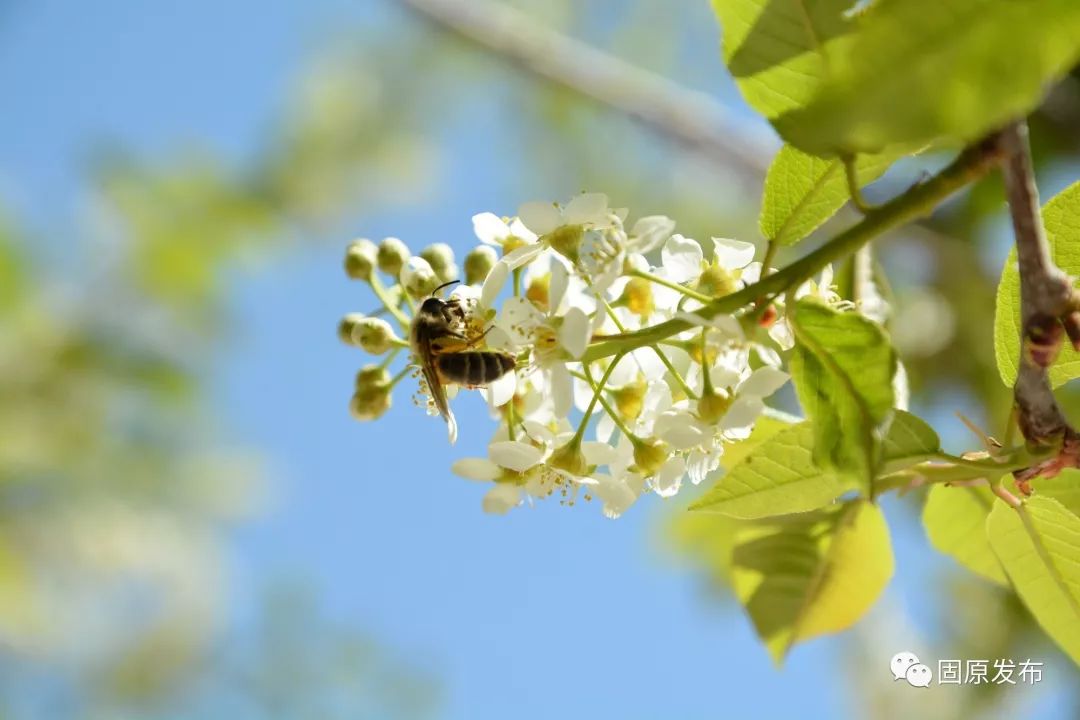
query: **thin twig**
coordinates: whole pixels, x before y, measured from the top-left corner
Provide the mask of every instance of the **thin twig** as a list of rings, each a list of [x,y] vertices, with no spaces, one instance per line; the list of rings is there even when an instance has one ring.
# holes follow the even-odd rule
[[[485,0],[398,0],[440,27],[451,30],[474,44],[513,62],[529,72],[627,115],[687,147],[697,155],[705,157],[757,184],[764,176],[775,148],[752,136],[731,120],[724,107],[705,94],[685,89],[662,77],[539,24],[527,15],[502,3]]]

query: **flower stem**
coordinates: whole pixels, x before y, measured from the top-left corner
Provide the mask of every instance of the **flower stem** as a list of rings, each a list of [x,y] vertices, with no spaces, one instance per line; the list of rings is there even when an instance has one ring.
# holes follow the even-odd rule
[[[396,386],[396,384],[409,374],[412,366],[407,365],[392,378],[390,382],[390,387],[392,388]]]
[[[875,208],[864,200],[859,184],[857,174],[856,155],[845,155],[843,159],[846,179],[851,200],[853,204],[861,213],[866,214],[872,211]]]
[[[602,395],[602,388],[596,384],[587,365],[583,365],[585,379],[592,388],[602,407],[612,419],[620,431],[624,433],[628,439],[635,441],[639,440],[635,434],[631,432],[622,420],[619,415]]]
[[[677,291],[687,297],[706,304],[713,302],[715,298],[696,291],[674,282],[670,281],[648,272],[634,269],[629,274],[632,276],[648,280],[654,283]]]
[[[853,252],[875,237],[928,214],[947,197],[985,174],[999,162],[1000,152],[996,137],[966,149],[948,166],[927,181],[917,184],[892,200],[871,210],[861,221],[844,231],[816,250],[783,269],[762,278],[756,283],[734,293],[712,301],[696,313],[705,320],[720,314],[730,314],[766,295],[780,293],[809,279],[828,264]],[[680,318],[675,318],[644,329],[604,339],[590,345],[581,361],[588,362],[656,343],[692,327],[692,323]]]
[[[594,394],[587,409],[584,414],[574,437],[571,442],[576,442],[580,443],[589,420],[595,409],[597,403],[600,399],[600,395],[614,369],[625,354],[625,352],[620,352],[615,355],[606,369],[602,377],[598,386],[594,386]],[[582,366],[587,372],[587,366],[584,362]]]
[[[693,391],[688,385],[685,380],[672,364],[665,354],[659,347],[654,345],[652,348],[661,361],[672,375],[684,393],[691,399],[697,399],[697,395]]]
[[[707,328],[702,328],[700,346],[703,381],[703,396],[707,397],[712,395],[714,391],[711,379],[711,368],[707,359]]]
[[[382,369],[387,369],[392,362],[399,353],[402,347],[396,347],[389,351],[384,359],[379,366]]]
[[[401,311],[396,302],[392,301],[377,274],[373,272],[370,279],[370,285],[374,293],[378,299],[383,305],[395,318],[401,326],[403,330],[408,331],[410,324],[409,318]]]

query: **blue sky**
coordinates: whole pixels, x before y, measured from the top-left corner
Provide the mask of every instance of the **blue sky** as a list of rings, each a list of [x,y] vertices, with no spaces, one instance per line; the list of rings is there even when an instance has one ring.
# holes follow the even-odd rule
[[[370,634],[398,656],[438,676],[443,687],[443,717],[464,719],[608,716],[629,718],[737,716],[831,718],[848,714],[844,690],[835,680],[844,644],[827,638],[796,649],[784,670],[775,670],[738,608],[709,601],[695,576],[673,565],[655,541],[660,501],[647,500],[618,522],[605,521],[594,506],[565,509],[549,503],[498,518],[479,513],[482,488],[451,476],[447,468],[455,457],[483,455],[488,428],[480,402],[461,402],[462,438],[454,449],[446,446],[444,425],[419,413],[399,390],[393,410],[377,424],[357,425],[345,411],[354,373],[364,357],[337,342],[333,329],[343,312],[370,307],[370,299],[339,270],[345,235],[336,243],[311,244],[282,253],[257,272],[235,271],[230,312],[244,323],[211,365],[212,408],[228,442],[254,447],[265,456],[272,475],[274,501],[267,513],[236,530],[231,548],[230,621],[242,627],[263,587],[281,577],[299,577],[313,586],[327,615]],[[382,3],[341,1],[133,3],[122,0],[99,0],[92,5],[52,0],[16,0],[0,6],[0,88],[8,101],[0,143],[0,197],[46,236],[74,228],[81,212],[81,174],[98,141],[117,141],[148,158],[163,157],[195,140],[239,161],[254,149],[323,36],[344,24],[395,28],[402,19]],[[469,215],[487,209],[508,213],[523,199],[510,196],[491,166],[498,163],[498,136],[456,126],[445,133],[447,156],[441,190],[421,212],[374,213],[348,232],[372,236],[399,235],[417,247],[447,239],[462,254],[468,247]],[[886,508],[895,528],[898,574],[884,603],[922,633],[933,633],[930,604],[921,594],[947,563],[933,554],[909,513],[894,503]],[[920,635],[899,629],[897,640],[918,653]],[[720,63],[711,44],[700,49],[701,63]],[[888,652],[882,651],[880,679],[889,685]],[[551,189],[553,198],[578,188]],[[1040,707],[1053,714],[1053,698]]]

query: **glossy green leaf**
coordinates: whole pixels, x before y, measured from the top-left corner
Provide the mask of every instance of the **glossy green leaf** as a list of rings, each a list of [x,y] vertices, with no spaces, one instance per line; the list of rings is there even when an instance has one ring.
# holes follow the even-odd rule
[[[1010,387],[1015,383],[1020,355],[1020,288],[1015,247],[1005,262],[997,292],[994,331],[995,353],[999,372],[1004,383]],[[1073,277],[1080,275],[1080,182],[1076,182],[1047,202],[1041,212],[1053,260],[1057,266]],[[1066,341],[1058,358],[1049,371],[1050,382],[1056,387],[1080,375],[1080,354]]]
[[[1075,663],[1080,664],[1080,519],[1052,498],[1034,497],[1025,501],[1019,509],[1014,509],[1002,502],[996,502],[987,522],[986,529],[991,545],[1019,596],[1042,628]]]
[[[1057,476],[1050,478],[1038,478],[1034,482],[1035,495],[1039,497],[1050,497],[1061,503],[1064,507],[1075,515],[1080,516],[1080,469],[1063,469]]]
[[[860,619],[878,598],[892,576],[893,559],[887,526],[879,508],[869,502],[857,500],[830,508],[744,527],[736,536],[731,569],[733,587],[774,660],[779,664],[796,642],[846,629]]]
[[[1007,586],[1008,582],[1004,572],[991,547],[984,530],[988,516],[993,506],[995,497],[988,485],[966,486],[947,486],[939,484],[931,487],[923,511],[922,519],[930,543],[939,551],[952,557],[963,566],[989,580]]]
[[[1012,119],[1025,116],[1039,104],[1048,85],[1063,76],[1080,58],[1080,2],[1067,0],[879,0],[858,17],[859,31],[850,34],[850,42],[830,45],[827,77],[811,100],[775,119],[773,124],[787,141],[816,155],[850,152],[876,152],[894,143],[929,143],[944,139],[961,143],[975,140]],[[804,8],[804,2],[776,3]]]
[[[843,493],[848,488],[835,474],[822,471],[812,460],[814,431],[810,424],[805,422],[779,432],[761,444],[750,454],[729,469],[703,497],[689,507],[693,510],[705,510],[743,519],[753,519],[806,511],[822,507]]]
[[[932,459],[940,452],[940,440],[937,434],[926,422],[906,411],[896,410],[883,443],[884,462],[879,472],[883,474],[895,472],[915,464]]]
[[[892,384],[897,365],[896,355],[881,327],[857,313],[843,313],[811,301],[799,301],[790,317],[796,340],[790,363],[792,376],[799,399],[814,428],[814,462],[820,467],[834,470],[842,476],[852,478],[868,491],[882,460],[881,441],[893,412],[894,395]]]
[[[755,423],[748,438],[729,444],[725,444],[721,464],[725,470],[729,470],[742,461],[759,447],[778,434],[799,424],[803,419],[768,408]]]
[[[842,15],[852,5],[849,0],[784,1],[770,0],[711,0],[721,26],[724,59],[747,103],[770,120],[811,101],[825,76],[834,45],[840,43],[856,27]]]
[[[760,231],[765,238],[783,245],[790,245],[806,237],[836,213],[850,198],[844,163],[836,158],[826,159],[807,154],[786,144],[775,157],[767,173],[759,222]],[[897,158],[896,154],[859,156],[855,165],[860,187],[879,178]]]

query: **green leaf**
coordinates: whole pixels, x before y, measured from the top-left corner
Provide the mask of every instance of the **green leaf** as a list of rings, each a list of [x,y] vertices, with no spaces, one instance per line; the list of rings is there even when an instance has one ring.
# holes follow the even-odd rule
[[[868,492],[882,459],[881,440],[892,415],[894,396],[892,384],[897,365],[896,355],[881,327],[856,313],[842,313],[811,301],[799,301],[789,319],[797,342],[790,360],[791,373],[799,399],[815,430],[814,461],[821,468],[834,470],[842,476],[853,478]]]
[[[746,439],[725,445],[721,463],[724,469],[730,469],[742,461],[764,443],[783,431],[787,430],[799,424],[802,419],[767,407],[765,412],[757,419],[750,434]]]
[[[1080,60],[1080,3],[1071,0],[879,0],[858,17],[859,30],[847,42],[830,44],[827,76],[810,102],[802,95],[799,104],[773,122],[784,139],[812,154],[876,152],[893,143],[929,143],[943,138],[958,142],[971,142],[1012,119],[1025,116],[1039,104],[1048,85],[1063,76]],[[828,26],[829,18],[822,16],[819,23]],[[793,2],[776,4],[799,6],[803,3]]]
[[[765,238],[783,245],[790,245],[806,237],[839,210],[850,198],[844,163],[838,158],[825,159],[809,155],[790,145],[785,145],[775,157],[767,173],[759,222],[760,231]],[[860,187],[879,178],[897,158],[896,154],[859,156],[856,162],[856,171]]]
[[[850,0],[712,0],[712,6],[721,24],[724,59],[747,103],[769,119],[810,102],[825,76],[833,46],[856,27],[842,16],[851,5]]]
[[[1034,497],[1025,501],[1020,508],[1014,509],[1002,502],[996,502],[987,522],[986,528],[990,543],[1014,587],[1029,610],[1042,628],[1075,663],[1080,664],[1080,548],[1080,519],[1052,498]]]
[[[1020,286],[1015,247],[1005,262],[997,292],[994,332],[995,354],[999,372],[1004,383],[1011,388],[1016,379],[1020,354]],[[1071,276],[1080,276],[1080,182],[1076,182],[1061,192],[1044,205],[1041,213],[1052,257],[1056,265]],[[1057,387],[1072,379],[1080,376],[1080,354],[1066,341],[1059,356],[1048,372],[1052,386]]]
[[[874,603],[893,574],[893,559],[887,527],[880,509],[869,502],[856,500],[831,508],[789,517],[769,523],[756,523],[740,530],[736,537],[731,570],[733,587],[774,660],[779,664],[796,642],[843,630],[854,624]]]
[[[705,510],[743,519],[753,519],[806,511],[822,507],[843,493],[848,487],[834,474],[822,471],[812,460],[814,430],[809,423],[804,422],[777,433],[736,464],[700,499],[690,506],[690,510]]]
[[[883,442],[884,463],[879,474],[888,474],[934,458],[940,451],[940,440],[937,434],[926,422],[906,411],[896,410],[892,421]]]
[[[995,497],[988,485],[949,487],[939,484],[931,487],[923,511],[923,521],[929,541],[938,551],[951,556],[963,566],[981,576],[996,583],[1007,586],[1008,580],[992,549],[984,531],[988,516],[993,506]]]
[[[1075,515],[1080,516],[1080,470],[1068,468],[1061,471],[1057,476],[1050,478],[1039,478],[1034,483],[1035,495],[1039,497],[1049,497],[1056,500]]]

